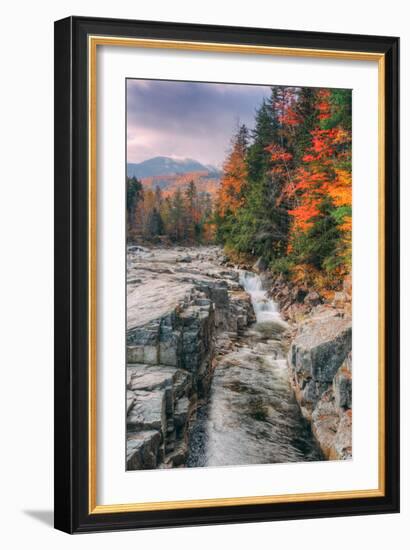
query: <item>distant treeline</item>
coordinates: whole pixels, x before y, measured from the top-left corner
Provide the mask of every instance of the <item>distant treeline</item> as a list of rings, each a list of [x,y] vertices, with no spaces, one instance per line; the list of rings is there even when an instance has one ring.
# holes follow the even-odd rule
[[[171,194],[162,192],[158,186],[154,190],[144,187],[140,181],[134,177],[127,179],[127,214],[128,240],[143,240],[149,242],[158,242],[162,240],[167,240],[171,243],[188,243],[192,244],[213,241],[211,218],[212,214],[212,202],[211,195],[206,192],[198,192],[195,182],[191,180],[184,188],[178,189]]]
[[[273,271],[301,280],[337,286],[351,267],[351,90],[276,87],[271,90],[270,98],[264,101],[256,113],[255,128],[250,133],[244,125],[239,127],[232,140],[231,149],[224,163],[222,180],[215,209],[216,240],[224,245],[231,253],[262,257]]]

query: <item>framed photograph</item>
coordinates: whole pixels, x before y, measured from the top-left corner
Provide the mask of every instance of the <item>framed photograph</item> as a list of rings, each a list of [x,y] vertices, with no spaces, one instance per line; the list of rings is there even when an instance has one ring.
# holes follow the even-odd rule
[[[399,38],[139,21],[70,17],[55,23],[55,527],[67,533],[399,512],[399,98]]]

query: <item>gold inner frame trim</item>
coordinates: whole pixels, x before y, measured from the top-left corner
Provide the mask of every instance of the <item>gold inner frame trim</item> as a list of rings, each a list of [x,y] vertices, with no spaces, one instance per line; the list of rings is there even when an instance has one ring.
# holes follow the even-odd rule
[[[88,242],[89,248],[88,260],[89,284],[88,332],[89,342],[88,367],[89,392],[88,453],[89,462],[88,471],[88,506],[89,514],[94,514],[185,509],[277,503],[381,497],[385,495],[385,236],[384,229],[385,207],[385,57],[383,53],[340,51],[216,43],[130,38],[89,35],[88,40],[88,126],[89,130],[88,157],[88,188],[89,210]],[[379,260],[378,264],[379,272],[379,311],[378,330],[379,334],[378,395],[378,488],[366,490],[336,491],[309,493],[205,499],[97,505],[97,383],[97,344],[96,340],[97,306],[96,296],[97,280],[97,233],[96,229],[97,215],[97,137],[96,116],[97,94],[97,46],[111,46],[198,51],[226,53],[238,53],[293,57],[324,58],[346,60],[378,61],[378,166]]]

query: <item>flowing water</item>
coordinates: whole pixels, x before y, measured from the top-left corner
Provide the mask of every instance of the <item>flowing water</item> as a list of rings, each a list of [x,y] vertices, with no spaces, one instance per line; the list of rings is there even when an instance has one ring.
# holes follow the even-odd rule
[[[281,317],[277,306],[267,295],[259,275],[243,271],[239,280],[250,296],[257,321],[234,341],[233,349],[219,358],[214,373],[208,402],[200,408],[190,434],[190,449],[187,467],[278,463],[322,460],[322,456],[313,438],[309,425],[302,416],[289,383],[283,338],[287,325]]]

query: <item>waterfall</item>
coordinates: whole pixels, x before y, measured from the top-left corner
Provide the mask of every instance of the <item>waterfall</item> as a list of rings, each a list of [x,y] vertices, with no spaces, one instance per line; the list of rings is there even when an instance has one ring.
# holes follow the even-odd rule
[[[267,291],[263,289],[262,281],[259,275],[255,273],[246,271],[241,271],[240,276],[240,283],[248,294],[250,295],[256,317],[257,323],[272,323],[284,326],[286,324],[281,317],[277,304],[273,300],[268,297]]]

